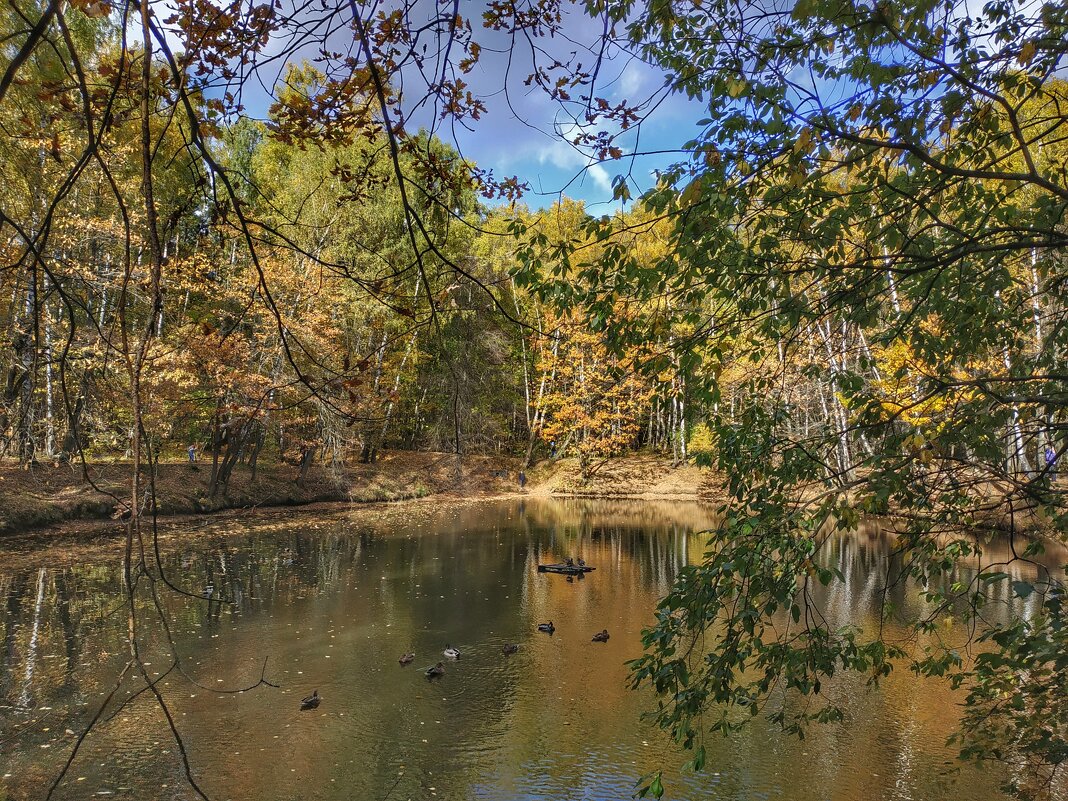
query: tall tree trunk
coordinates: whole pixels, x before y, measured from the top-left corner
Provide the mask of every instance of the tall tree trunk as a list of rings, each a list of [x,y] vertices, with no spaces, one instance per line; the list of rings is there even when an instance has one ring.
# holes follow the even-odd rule
[[[852,480],[853,470],[848,427],[848,415],[839,395],[841,376],[844,369],[844,365],[832,342],[832,331],[830,319],[822,322],[816,321],[816,328],[823,342],[831,376],[830,388],[831,400],[831,412],[833,416],[833,428],[836,434],[840,473],[843,481]],[[844,341],[840,345],[844,348]]]
[[[528,427],[529,433],[528,445],[523,462],[523,469],[528,469],[531,463],[535,446],[544,422],[544,412],[543,403],[547,388],[551,391],[555,383],[557,365],[561,336],[559,332],[554,332],[550,349],[552,367],[548,374],[543,369],[535,404],[535,408]],[[529,405],[529,393],[527,397]]]
[[[215,493],[219,476],[219,460],[223,437],[221,417],[223,405],[223,399],[221,394],[218,399],[212,421],[211,441],[212,467],[208,487],[208,497],[213,497]]]
[[[24,316],[24,325],[20,340],[20,356],[22,373],[21,404],[19,419],[19,461],[23,466],[32,463],[35,458],[35,443],[34,439],[35,419],[36,370],[37,310],[36,272],[35,263],[29,270]]]
[[[53,353],[51,324],[47,309],[44,309],[44,341],[45,373],[45,420],[46,424],[45,435],[45,453],[48,458],[54,457],[56,450],[53,399]]]
[[[398,396],[403,372],[417,340],[417,331],[414,331],[409,341],[396,374],[390,400],[387,405],[383,423],[376,446],[372,451],[371,460],[376,459],[378,447],[385,442],[390,422],[395,406],[394,397]]]
[[[679,392],[677,396],[678,410],[678,430],[680,445],[681,462],[685,462],[687,458],[687,437],[685,407],[685,376],[679,375]]]
[[[257,478],[258,458],[266,438],[266,427],[261,424],[257,424],[253,447],[249,459],[249,465],[251,473],[250,478],[250,483],[255,483]]]
[[[363,442],[361,447],[360,462],[365,464],[373,461],[375,449],[375,432],[370,422],[364,426]],[[383,361],[388,338],[388,332],[383,331],[382,339],[376,351],[376,364],[371,395],[377,396],[381,378]]]
[[[302,451],[300,469],[297,480],[298,485],[303,484],[314,458],[315,453],[317,449],[315,446],[306,446],[302,446]]]

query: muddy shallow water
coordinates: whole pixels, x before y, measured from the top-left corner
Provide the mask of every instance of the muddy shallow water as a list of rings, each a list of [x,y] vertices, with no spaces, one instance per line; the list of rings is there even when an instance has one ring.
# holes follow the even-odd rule
[[[761,719],[730,739],[709,734],[707,770],[694,776],[677,770],[687,757],[639,716],[655,704],[650,693],[628,689],[626,661],[640,654],[640,631],[680,568],[700,559],[704,539],[693,533],[712,523],[710,512],[690,503],[514,500],[469,503],[418,503],[348,514],[263,514],[256,520],[171,528],[162,550],[163,565],[175,584],[202,598],[179,595],[157,584],[184,673],[172,669],[147,587],[139,599],[142,654],[183,738],[194,777],[211,799],[629,799],[639,776],[663,767],[668,798],[801,801],[891,799],[999,799],[1000,774],[968,767],[953,772],[947,740],[962,700],[942,684],[899,671],[874,692],[859,678],[837,679],[828,691],[849,703],[844,724],[814,729],[803,742],[785,737]],[[26,542],[0,557],[4,642],[0,679],[0,798],[41,798],[127,659],[118,543],[76,547]],[[56,794],[55,798],[194,798],[166,721],[141,678],[125,678]],[[875,605],[889,566],[889,540],[873,529],[833,540],[824,554],[848,579],[818,599],[832,624],[876,625]],[[536,564],[561,560],[579,555],[598,569],[583,581],[536,573]],[[423,673],[449,643],[463,652],[439,680],[428,682]],[[905,615],[920,611],[916,593],[903,588],[894,600]],[[318,709],[300,713],[299,700],[316,688],[324,700]],[[536,632],[536,623],[551,619],[558,629],[552,637]],[[255,684],[262,675],[273,684],[246,692],[219,693]],[[414,664],[402,668],[396,659],[407,650],[416,652]],[[605,627],[612,637],[603,645],[589,638]],[[517,655],[501,654],[505,642],[520,643]]]

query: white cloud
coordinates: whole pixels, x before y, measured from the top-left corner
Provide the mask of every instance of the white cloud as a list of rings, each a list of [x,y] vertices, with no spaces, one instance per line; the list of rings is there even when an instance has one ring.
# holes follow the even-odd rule
[[[618,89],[621,96],[626,99],[633,99],[641,90],[645,82],[641,62],[636,59],[632,59],[627,62],[618,80]]]
[[[590,164],[587,168],[587,173],[601,190],[608,192],[611,190],[611,179],[606,169],[600,164]]]
[[[561,169],[575,169],[583,166],[588,163],[588,158],[585,157],[568,142],[560,140],[555,140],[548,143],[539,145],[536,149],[536,157],[539,164],[550,164]]]
[[[549,164],[559,169],[581,173],[590,178],[599,190],[611,192],[611,177],[606,169],[591,156],[572,144],[577,126],[559,126],[558,138],[537,147],[535,156],[539,164]]]

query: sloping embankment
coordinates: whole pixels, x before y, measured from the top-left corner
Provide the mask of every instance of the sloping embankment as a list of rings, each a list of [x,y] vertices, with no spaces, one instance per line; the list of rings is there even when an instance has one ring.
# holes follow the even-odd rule
[[[572,458],[541,462],[528,471],[533,493],[575,497],[621,498],[672,500],[712,501],[722,497],[719,478],[714,471],[688,464],[672,467],[669,459],[648,455],[633,455],[610,460],[598,467],[586,483],[582,482],[578,459]]]
[[[321,502],[371,503],[411,499],[442,493],[479,495],[505,492],[515,488],[515,460],[480,456],[464,457],[458,470],[454,454],[397,452],[384,455],[376,464],[347,466],[336,472],[318,465],[309,471],[303,482],[297,483],[298,468],[288,464],[260,463],[255,483],[247,466],[237,467],[225,492],[208,493],[211,463],[169,463],[159,465],[155,480],[159,515],[207,514],[223,510],[275,506],[295,506]],[[130,465],[125,463],[90,464],[88,483],[79,466],[40,464],[24,471],[11,466],[0,467],[0,533],[14,533],[74,520],[110,521],[129,496]]]

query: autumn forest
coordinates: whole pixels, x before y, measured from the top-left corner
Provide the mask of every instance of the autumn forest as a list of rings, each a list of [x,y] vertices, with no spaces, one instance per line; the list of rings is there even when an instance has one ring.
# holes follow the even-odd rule
[[[1061,771],[1068,754],[1068,642],[1061,570],[1042,555],[1066,540],[1068,485],[1059,475],[1068,446],[1068,82],[1068,4],[1012,2],[719,1],[285,2],[278,0],[10,0],[0,10],[0,465],[13,484],[52,469],[90,487],[105,463],[125,476],[106,509],[119,535],[133,674],[143,670],[136,643],[155,637],[174,612],[158,597],[174,589],[158,556],[156,478],[164,465],[196,461],[206,497],[226,498],[235,475],[255,485],[259,471],[281,465],[298,485],[313,470],[348,492],[346,470],[399,452],[447,455],[461,492],[465,459],[489,457],[509,483],[542,465],[573,464],[572,494],[594,494],[597,475],[638,456],[706,476],[717,514],[703,557],[680,567],[633,641],[626,681],[657,700],[652,717],[698,773],[706,768],[706,738],[736,735],[757,716],[791,737],[847,718],[842,702],[820,690],[837,675],[861,676],[871,686],[907,670],[961,693],[951,748],[962,764],[995,765],[1005,797],[1051,801],[1067,791]],[[827,548],[874,521],[886,521],[888,571],[874,627],[829,622],[822,599],[847,578]],[[580,178],[545,190],[536,160],[501,162],[479,136],[513,137],[534,119]],[[635,786],[640,794],[672,795],[656,771]],[[893,600],[895,582],[923,602],[919,612]],[[658,129],[658,113],[690,115]]]

